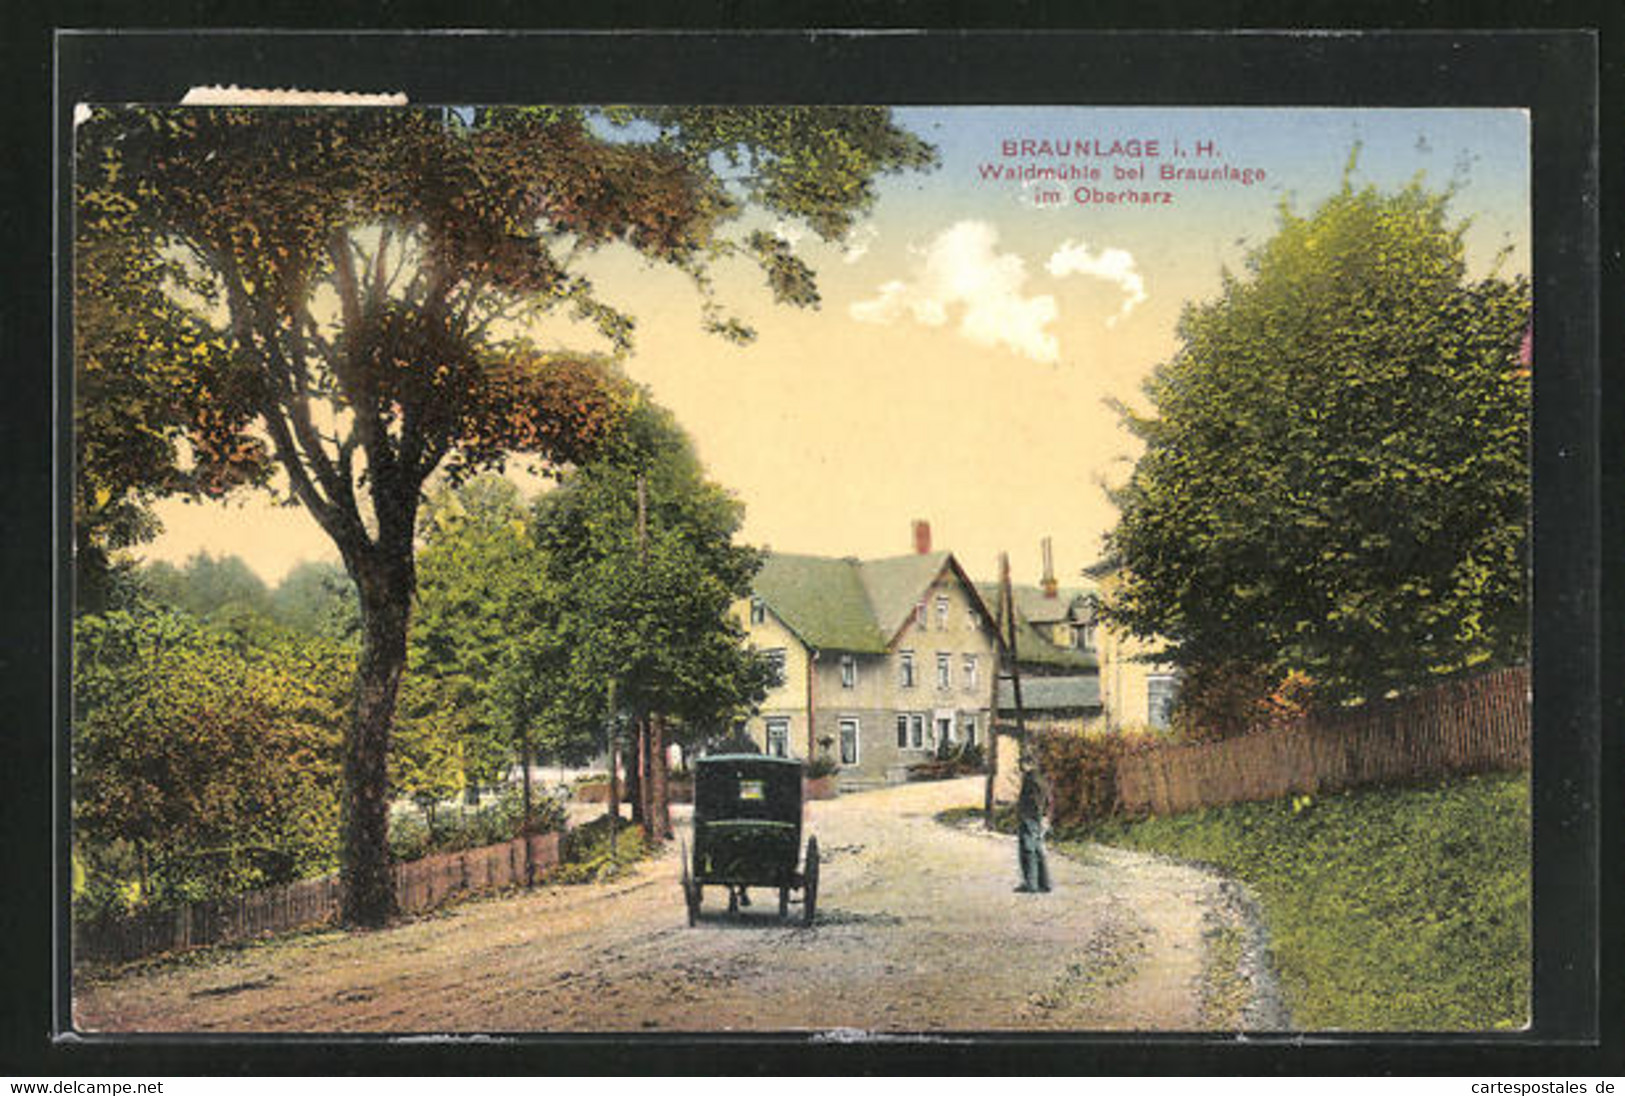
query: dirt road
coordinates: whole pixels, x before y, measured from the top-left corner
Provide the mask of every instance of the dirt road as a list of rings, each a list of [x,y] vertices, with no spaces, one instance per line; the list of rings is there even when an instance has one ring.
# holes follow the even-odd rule
[[[702,924],[687,928],[676,849],[611,885],[545,888],[521,897],[478,901],[387,930],[357,935],[321,932],[80,986],[74,1011],[81,1030],[161,1032],[452,1032],[793,1030],[915,1032],[966,1030],[1180,1030],[1278,1027],[1280,1019],[1244,896],[1221,880],[1189,868],[1118,850],[1093,849],[1080,860],[1051,856],[1056,890],[1048,895],[1018,893],[1014,839],[943,826],[935,812],[980,801],[979,780],[900,786],[809,805],[809,826],[822,845],[819,917],[813,928],[778,922],[775,895],[765,891],[746,917],[727,918],[719,890],[709,890]]]

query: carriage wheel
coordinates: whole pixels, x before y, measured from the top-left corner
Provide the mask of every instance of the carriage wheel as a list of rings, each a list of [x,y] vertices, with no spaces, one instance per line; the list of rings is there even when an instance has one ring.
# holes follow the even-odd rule
[[[815,918],[819,875],[819,855],[816,837],[810,837],[806,849],[804,875],[804,924],[809,926],[813,924]]]

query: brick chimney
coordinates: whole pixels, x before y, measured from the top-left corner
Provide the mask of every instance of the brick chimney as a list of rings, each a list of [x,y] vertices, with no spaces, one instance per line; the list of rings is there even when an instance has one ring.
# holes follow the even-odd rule
[[[916,519],[912,522],[913,546],[916,554],[929,554],[932,549],[931,529],[928,521]]]
[[[1046,536],[1042,540],[1041,544],[1043,571],[1041,585],[1044,597],[1051,599],[1058,598],[1058,582],[1054,573],[1052,543],[1051,538]]]

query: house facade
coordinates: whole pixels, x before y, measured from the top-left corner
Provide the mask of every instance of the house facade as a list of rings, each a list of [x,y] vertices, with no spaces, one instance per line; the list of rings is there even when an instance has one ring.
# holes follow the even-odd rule
[[[847,788],[902,781],[909,765],[934,758],[940,746],[985,745],[989,731],[997,667],[997,650],[992,619],[977,591],[950,552],[929,550],[872,561],[771,553],[755,581],[752,596],[733,607],[750,643],[779,664],[778,682],[743,729],[765,754],[809,759],[826,754],[839,764],[839,782]]]

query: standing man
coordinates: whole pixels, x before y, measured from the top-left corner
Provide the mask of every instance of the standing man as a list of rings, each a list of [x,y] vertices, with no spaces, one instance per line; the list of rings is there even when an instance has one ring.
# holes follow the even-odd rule
[[[1023,772],[1017,807],[1019,864],[1023,882],[1015,889],[1020,892],[1049,892],[1051,887],[1043,841],[1044,827],[1050,804],[1048,789],[1035,767],[1026,767]]]

